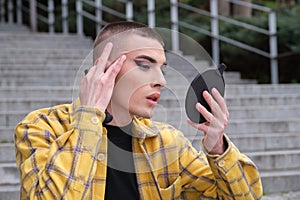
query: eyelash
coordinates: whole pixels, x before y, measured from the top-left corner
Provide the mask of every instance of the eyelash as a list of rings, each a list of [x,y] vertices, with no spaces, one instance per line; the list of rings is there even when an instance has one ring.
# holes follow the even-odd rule
[[[150,69],[151,66],[146,64],[141,61],[139,61],[135,60],[136,65],[144,69]],[[164,71],[166,66],[162,66],[164,67],[161,67],[162,74],[165,75],[165,71]]]
[[[150,69],[150,66],[140,61],[135,61],[136,65],[145,69]]]

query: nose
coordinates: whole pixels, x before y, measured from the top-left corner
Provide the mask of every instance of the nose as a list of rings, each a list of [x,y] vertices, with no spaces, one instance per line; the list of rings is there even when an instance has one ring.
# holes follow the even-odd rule
[[[152,83],[151,84],[152,87],[163,87],[165,86],[167,82],[165,78],[163,73],[162,72],[161,70],[154,79]]]

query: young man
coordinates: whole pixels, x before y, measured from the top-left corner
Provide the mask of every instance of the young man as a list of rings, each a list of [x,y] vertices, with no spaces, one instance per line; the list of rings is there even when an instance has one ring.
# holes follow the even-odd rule
[[[60,105],[35,111],[28,115],[15,129],[16,160],[20,171],[21,193],[21,199],[161,199],[262,199],[261,181],[257,169],[251,160],[239,152],[224,133],[229,114],[224,99],[214,88],[211,93],[204,92],[203,95],[213,111],[209,112],[201,105],[197,103],[196,108],[206,118],[207,122],[200,124],[189,123],[205,133],[202,143],[203,152],[197,152],[181,132],[169,125],[151,121],[153,110],[160,97],[160,89],[167,84],[162,72],[166,62],[162,40],[154,31],[142,24],[131,22],[121,22],[109,24],[103,28],[96,39],[94,45],[94,65],[81,81],[79,99],[71,104]],[[107,116],[112,115],[112,120]]]

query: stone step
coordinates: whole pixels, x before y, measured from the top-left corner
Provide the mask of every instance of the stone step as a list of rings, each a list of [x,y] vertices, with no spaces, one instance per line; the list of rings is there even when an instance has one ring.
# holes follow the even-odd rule
[[[59,59],[57,60],[64,59],[81,59],[81,61],[91,52],[88,50],[82,51],[84,50],[70,49],[70,51],[58,51],[43,49],[39,49],[42,51],[37,51],[35,52],[29,49],[29,51],[24,51],[24,53],[18,52],[22,50],[20,49],[14,50],[14,49],[10,51],[6,50],[5,52],[1,51],[0,60],[1,58],[1,63],[5,63],[5,61],[16,61],[16,63],[20,63],[23,59],[41,59],[39,60],[48,59]],[[11,55],[15,55],[20,53],[21,55],[22,53],[22,57],[17,58]],[[40,69],[43,69],[43,66],[40,66]]]
[[[300,190],[299,184],[298,184],[300,180],[300,172],[296,170],[292,171],[281,171],[265,172],[261,172],[262,180],[265,194],[276,193],[280,192],[295,191]],[[19,199],[19,185],[0,185],[0,199],[6,200],[11,199]],[[278,200],[284,198],[282,197],[278,199],[276,200]],[[269,198],[272,199],[274,198]]]
[[[1,163],[14,162],[15,162],[16,158],[15,155],[14,144],[12,143],[0,143],[0,165],[1,167]],[[0,184],[1,186],[1,182],[0,180]],[[1,171],[0,173],[1,175]]]
[[[295,85],[291,84],[282,86],[278,84],[278,89],[273,89],[272,91],[273,86],[271,85],[259,87],[253,87],[257,88],[257,92],[249,92],[249,85],[230,85],[226,86],[226,96],[231,97],[236,96],[234,97],[248,95],[261,95],[262,91],[266,95],[284,95],[295,94],[299,93],[300,89],[300,84]],[[39,96],[45,92],[49,93],[49,94],[53,93],[55,94],[50,96],[56,96],[57,93],[59,96],[63,94],[70,93],[74,87],[44,86],[34,86],[36,87],[29,86],[27,87],[23,86],[21,87],[0,87],[0,93],[2,97],[16,97],[14,96],[22,97],[23,95],[26,97],[31,96],[30,94]],[[187,88],[179,86],[174,86],[167,88],[163,88],[161,92],[162,96],[171,96],[175,91],[177,96],[181,96],[183,97],[186,93]],[[63,69],[78,70],[78,67],[75,67],[72,65],[51,65],[49,64],[44,66],[45,68],[53,70]],[[25,68],[29,70],[33,70],[37,69],[38,65],[31,64],[33,65],[19,65],[19,69],[12,69],[17,71]],[[271,97],[274,98],[275,96]],[[68,67],[74,67],[73,68]]]
[[[14,129],[16,125],[16,123],[14,126],[6,127],[8,126],[3,127],[5,126],[0,126],[0,143],[13,143],[14,141]]]
[[[23,111],[9,110],[11,111],[3,112],[5,111],[0,111],[0,127],[13,127],[17,125],[28,113],[27,111]]]
[[[0,185],[0,199],[3,200],[15,200],[20,199],[20,186],[18,185]]]
[[[0,101],[0,110],[4,111],[15,110],[33,110],[41,108],[54,106],[60,104],[67,103],[71,103],[72,101],[72,97],[58,97],[52,98],[54,99],[39,97],[41,98],[36,97],[38,98],[28,98],[24,99],[16,98],[1,98]]]
[[[300,101],[300,93],[296,93],[294,94],[277,94],[257,95],[245,95],[241,96],[235,95],[226,95],[226,102],[228,105],[241,106],[249,106],[253,105],[268,106],[275,105],[273,106],[280,105],[299,105]]]
[[[228,105],[228,109],[230,113],[230,119],[271,119],[294,118],[300,118],[300,105],[296,105],[278,106],[250,106],[244,107],[240,106]],[[171,123],[180,121],[182,118],[186,118],[185,109],[185,107],[177,108],[158,107],[154,112],[158,115],[157,117],[157,121],[168,119],[167,121],[171,122]]]
[[[61,54],[64,55],[73,55],[87,54],[91,53],[92,48],[70,48],[66,50],[53,47],[46,47],[34,48],[30,48],[25,46],[21,48],[1,48],[0,51],[0,58],[9,56],[10,55],[15,55],[17,54],[26,55],[26,57],[32,57],[39,58],[34,55],[45,56],[51,56],[55,55],[56,56]],[[14,57],[10,56],[11,59],[18,59],[22,60],[24,58],[20,57]]]
[[[298,148],[300,145],[300,135],[299,131],[289,132],[279,132],[275,133],[271,132],[249,134],[245,133],[245,134],[234,133],[234,131],[226,131],[230,138],[237,147],[243,152],[267,151],[274,150],[280,150],[285,149],[285,150]],[[182,131],[185,135],[194,145],[199,151],[199,146],[200,142],[203,136],[203,133],[188,125],[183,120],[182,124],[178,125],[179,126],[173,125],[177,128]],[[18,122],[25,117],[28,113],[24,113],[24,114],[16,119],[16,123],[9,126],[0,126],[0,143],[12,143],[14,140],[14,129]]]
[[[299,130],[298,132],[294,132],[286,133],[288,132],[278,133],[253,134],[237,134],[235,135],[229,132],[227,133],[230,139],[238,148],[242,153],[246,152],[269,151],[290,150],[299,148],[300,144],[300,135]],[[204,135],[199,133],[197,136],[189,137],[188,138],[197,149],[200,150],[200,146],[199,145]]]
[[[227,126],[226,131],[227,132],[229,132],[233,134],[250,134],[265,133],[269,133],[273,132],[274,133],[291,132],[295,132],[300,130],[300,118],[287,118],[283,119],[258,119],[236,120],[230,120]]]
[[[0,37],[1,47],[6,48],[38,48],[36,49],[43,48],[48,48],[46,47],[53,48],[64,49],[66,50],[73,47],[76,48],[81,48],[79,47],[86,48],[92,48],[92,46],[91,42],[88,42],[84,40],[79,40],[81,39],[76,40],[75,38],[72,40],[68,39],[64,40],[62,37],[61,39],[57,38],[41,40],[26,40],[16,39],[6,40],[5,38],[1,39],[1,35]]]
[[[40,69],[43,69],[44,65],[74,65],[79,69],[82,63],[86,64],[89,66],[91,66],[92,61],[85,62],[83,58],[85,58],[85,55],[83,55],[83,56],[79,58],[67,59],[55,59],[36,58],[25,57],[21,59],[17,59],[5,58],[1,59],[0,64],[0,69],[5,69],[16,68],[12,66],[16,64],[19,65],[24,65],[24,66],[33,64],[34,65],[40,65]]]
[[[30,32],[20,34],[18,33],[9,33],[0,31],[0,41],[6,42],[7,41],[12,42],[17,41],[21,42],[28,41],[37,42],[35,41],[46,42],[58,42],[56,41],[65,42],[81,42],[92,43],[92,39],[88,37],[82,36],[75,34],[70,33],[67,35],[65,35],[61,33],[54,33],[56,34],[38,32],[34,33]],[[26,27],[25,29],[22,30],[26,30]],[[0,27],[1,29],[1,24]]]
[[[27,40],[25,41],[17,41],[19,40],[13,41],[9,41],[5,42],[1,41],[1,37],[0,40],[2,49],[3,48],[38,48],[36,49],[45,48],[54,48],[63,49],[67,51],[69,47],[70,48],[92,48],[92,46],[91,44],[86,42],[87,41],[75,41],[77,40],[71,41],[63,41],[55,39],[47,41],[38,40],[34,41]]]
[[[299,185],[300,179],[300,170],[279,170],[281,171],[261,172],[260,173],[262,179],[264,191],[265,194],[284,192],[291,191],[299,191],[300,189]],[[6,200],[11,199],[19,199],[19,185],[15,184],[13,185],[0,185],[0,199]]]
[[[300,118],[300,106],[288,106],[283,109],[279,108],[277,110],[273,110],[272,107],[266,107],[256,108],[253,112],[249,114],[241,108],[241,110],[235,111],[234,109],[230,109],[230,120],[249,119],[263,119],[261,120],[270,119],[295,118]],[[168,123],[175,124],[179,122],[186,122],[187,118],[185,114],[185,110],[173,109],[167,110],[159,109],[155,111],[157,113],[153,119],[156,121],[163,121]],[[0,126],[13,126],[21,120],[31,110],[11,110],[7,111],[0,111]],[[245,116],[241,116],[240,112],[241,114],[248,114]],[[43,94],[43,98],[47,96]],[[49,94],[49,98],[50,96],[52,94]],[[256,109],[258,111],[256,114]],[[71,97],[71,95],[68,96]],[[262,115],[259,114],[262,113]]]
[[[238,120],[231,120],[229,121],[227,126],[225,132],[228,133],[235,135],[240,134],[247,135],[252,134],[256,134],[279,133],[283,133],[296,132],[300,130],[300,118],[289,118],[285,119],[260,119]],[[186,136],[191,137],[197,135],[196,130],[193,130],[189,124],[184,120],[181,121],[175,124],[169,123],[172,125],[176,128],[184,132]]]
[[[36,77],[44,79],[49,79],[50,81],[54,79],[54,78],[57,80],[63,79],[67,77],[68,77],[73,80],[76,75],[76,70],[63,69],[57,70],[50,69],[38,70],[28,70],[25,69],[21,70],[1,70],[0,78],[3,80],[4,79],[19,78],[24,79],[25,82],[27,78],[29,80]]]
[[[64,59],[52,61],[42,60],[37,61],[37,63],[32,63],[30,64],[25,62],[30,62],[29,58],[28,60],[24,60],[23,65],[20,60],[20,63],[14,63],[0,64],[0,70],[10,70],[15,71],[13,70],[20,71],[24,70],[39,71],[44,69],[53,70],[59,70],[64,69],[66,70],[77,71],[79,70],[82,63],[82,59],[62,60]]]
[[[297,170],[275,170],[263,172],[260,172],[260,177],[261,175],[264,191],[264,193],[268,194],[273,193],[292,191],[299,191],[300,189],[300,169],[295,169]]]
[[[0,177],[1,175],[0,183],[1,187],[3,185],[15,185],[15,186],[19,184],[19,174],[17,170],[16,164],[15,162],[12,162],[8,163],[0,163]]]
[[[243,152],[267,151],[286,150],[296,149],[300,147],[300,134],[299,130],[295,132],[270,133],[260,134],[244,134],[246,135],[238,134],[236,135],[229,133],[228,134],[232,142]]]
[[[299,186],[300,174],[299,162],[297,162],[299,157],[299,149],[294,151],[281,151],[253,153],[253,154],[246,153],[256,164],[260,172],[261,177],[264,185],[265,192],[275,192],[275,190],[270,191],[274,188],[273,184],[278,182],[282,183],[282,181],[293,181],[293,185],[293,190],[297,190]],[[11,185],[17,185],[19,180],[18,172],[15,163],[0,163],[0,175],[5,178],[0,179],[0,185],[8,184]],[[278,191],[285,191],[284,187],[280,187]],[[283,186],[285,185],[278,184],[277,185]],[[288,187],[291,184],[287,184]],[[274,171],[274,167],[276,168]],[[297,187],[294,186],[297,185]]]
[[[272,119],[293,118],[300,118],[300,106],[296,105],[288,105],[288,104],[285,106],[274,105],[272,106],[255,106],[251,107],[249,106],[245,107],[241,107],[229,106],[230,116],[231,119]]]
[[[279,84],[275,86],[270,84],[263,85],[259,84],[240,85],[234,84],[230,84],[225,86],[225,95],[228,96],[249,96],[251,95],[258,96],[271,95],[269,94],[276,95],[296,94],[300,94],[300,84]],[[175,92],[184,95],[188,89],[189,83],[187,82],[185,83],[181,85],[172,85],[168,83],[167,84],[162,90],[163,91],[167,94],[171,94]]]
[[[2,22],[0,24],[0,32],[1,34],[9,32],[9,33],[14,34],[23,34],[30,33],[30,31],[29,27],[22,25],[18,25],[10,23],[6,23]]]
[[[296,169],[300,169],[300,162],[298,162],[300,158],[300,149],[291,149],[289,150],[266,151],[246,152],[242,152],[250,158],[250,159],[254,161],[259,170],[265,171],[270,170],[280,170],[289,169],[291,170]],[[0,163],[15,162],[15,155],[14,144],[12,143],[7,143],[5,144],[0,144],[1,155],[0,159]]]
[[[300,94],[285,94],[277,95],[270,94],[268,95],[247,95],[249,96],[244,95],[242,96],[226,95],[225,100],[226,98],[226,104],[229,106],[236,106],[240,107],[249,106],[260,106],[293,105],[299,105],[300,101]],[[160,99],[159,104],[161,104],[161,106],[173,108],[179,106],[180,108],[185,105],[185,96],[180,96],[180,93],[177,97],[176,93],[172,95],[162,95]]]
[[[275,85],[271,84],[252,84],[248,85],[230,85],[226,86],[226,94],[230,96],[235,95],[239,96],[240,95],[256,95],[275,94],[279,95],[284,94],[282,95],[289,94],[299,94],[300,92],[300,84],[279,84]]]
[[[0,87],[0,98],[21,98],[36,97],[40,97],[41,95],[45,97],[59,97],[63,96],[66,97],[70,97],[72,94],[73,89],[78,91],[78,87],[68,86],[63,87],[61,86],[40,86],[42,85],[34,87],[33,86],[9,87]]]
[[[253,97],[249,100],[245,97],[226,97],[226,100],[228,107],[237,106],[237,107],[252,106],[264,106],[285,105],[294,106],[299,105],[300,99],[300,94],[296,95],[280,95],[275,96],[267,95],[263,97],[259,96]],[[55,96],[52,98],[42,96],[39,98],[30,97],[26,98],[8,98],[1,95],[0,102],[0,107],[3,111],[12,109],[16,110],[14,109],[27,110],[32,108],[27,105],[35,105],[40,104],[47,107],[53,106],[52,102],[54,103],[71,102],[71,96],[65,96],[67,95],[57,97]],[[173,97],[167,96],[162,96],[159,102],[158,108],[180,108],[183,112],[184,106],[184,99],[180,99],[178,100]],[[69,86],[72,87],[74,81],[71,81]],[[73,93],[75,98],[77,94],[75,90]],[[40,85],[43,83],[41,81]],[[32,106],[35,108],[37,106]],[[53,83],[54,86],[56,83]]]
[[[44,77],[19,77],[15,77],[8,79],[1,79],[0,82],[0,87],[8,87],[27,86],[37,86],[41,85],[45,86],[49,85],[58,86],[70,86],[74,85],[75,77],[75,75],[71,76],[74,78],[66,78],[64,81],[63,79],[59,77],[55,77],[54,75],[50,75],[53,76],[52,81],[49,77],[49,79],[45,79]]]
[[[289,169],[292,170],[299,169],[300,171],[300,161],[299,163],[300,157],[300,149],[295,149],[293,150],[289,150],[271,151],[253,152],[245,153],[250,159],[254,161],[259,170],[265,171],[270,170],[285,170]]]
[[[23,81],[27,86],[28,84],[32,82],[39,82],[41,78],[43,81],[54,82],[52,77],[55,77],[55,81],[60,82],[65,82],[66,79],[71,80],[75,78],[76,73],[77,73],[81,70],[88,68],[90,68],[91,64],[84,64],[84,67],[81,67],[81,63],[74,61],[77,63],[73,63],[69,65],[64,65],[58,64],[62,67],[51,65],[47,70],[37,69],[34,67],[38,67],[37,65],[29,67],[30,68],[34,68],[30,72],[27,68],[25,71],[26,66],[20,66],[18,67],[23,69],[16,69],[10,65],[13,65],[8,63],[7,67],[0,67],[2,68],[0,76],[1,80],[1,84],[2,86],[9,85],[20,85],[21,87]],[[181,92],[185,94],[187,90],[187,86],[183,91],[178,91],[180,92],[175,91],[176,93],[180,93]],[[169,83],[168,86],[169,86],[173,83],[172,88],[174,84],[178,84],[178,83],[171,81],[170,82],[168,78]],[[44,69],[47,67],[43,65]],[[18,78],[17,80],[13,78]],[[61,68],[64,67],[66,68]]]

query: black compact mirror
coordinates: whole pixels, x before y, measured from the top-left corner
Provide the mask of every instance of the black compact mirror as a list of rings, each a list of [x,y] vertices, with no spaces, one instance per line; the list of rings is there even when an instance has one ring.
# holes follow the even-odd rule
[[[216,68],[212,69],[212,68],[208,69],[201,73],[196,76],[191,83],[189,87],[186,95],[185,106],[186,113],[189,119],[194,122],[197,123],[201,123],[206,122],[206,120],[197,110],[195,106],[197,102],[201,103],[208,111],[211,111],[210,107],[204,99],[203,97],[203,93],[205,90],[211,92],[211,88],[216,88],[223,97],[224,97],[225,87],[225,83],[223,75],[223,73],[226,68],[225,64],[221,64]]]

